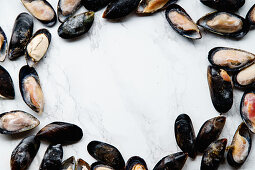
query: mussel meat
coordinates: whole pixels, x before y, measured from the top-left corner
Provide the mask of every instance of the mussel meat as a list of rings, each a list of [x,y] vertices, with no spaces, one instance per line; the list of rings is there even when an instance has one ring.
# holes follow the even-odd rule
[[[61,22],[63,22],[69,17],[73,15],[82,5],[83,0],[59,0],[58,3],[57,12],[58,16],[58,20]]]
[[[83,0],[83,5],[84,5],[86,9],[94,11],[97,11],[103,8],[109,4],[112,0]]]
[[[6,69],[0,65],[0,97],[3,98],[9,99],[13,99],[15,98],[15,94],[14,87],[12,79],[10,75]]]
[[[248,12],[246,16],[246,18],[251,25],[254,26],[255,24],[255,3]]]
[[[83,160],[82,159],[78,159],[77,164],[77,170],[90,170],[91,169],[89,164]]]
[[[148,170],[146,162],[142,158],[137,156],[134,156],[130,158],[127,163],[126,166],[125,170]]]
[[[5,59],[7,54],[8,48],[7,38],[2,28],[0,26],[0,62],[3,62]]]
[[[63,161],[61,166],[61,170],[76,170],[77,166],[76,159],[75,161],[75,157],[71,156],[73,157],[68,158],[67,160]]]
[[[104,164],[100,162],[96,162],[91,165],[91,170],[116,170],[111,167]]]
[[[245,4],[245,0],[200,0],[203,4],[209,7],[216,9],[220,11],[235,11],[242,7]]]
[[[63,149],[61,144],[58,144],[54,145],[50,145],[47,149],[46,151],[39,170],[59,170],[61,168],[63,155]]]
[[[255,63],[253,63],[253,64],[245,68],[239,72],[233,75],[233,78],[232,76],[234,86],[240,89],[247,90],[251,88],[254,88],[255,86]]]

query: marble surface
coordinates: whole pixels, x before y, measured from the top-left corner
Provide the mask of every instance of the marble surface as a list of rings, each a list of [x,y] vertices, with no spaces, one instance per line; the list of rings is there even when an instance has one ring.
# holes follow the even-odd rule
[[[182,113],[189,114],[193,122],[196,134],[204,122],[208,119],[218,115],[211,102],[207,81],[206,72],[208,64],[207,54],[210,49],[217,46],[225,46],[243,49],[255,53],[254,45],[255,31],[250,31],[248,35],[239,41],[227,39],[204,32],[201,40],[191,41],[184,38],[174,32],[165,19],[164,11],[149,17],[138,17],[132,14],[120,22],[110,22],[101,18],[103,10],[96,13],[94,24],[89,33],[76,40],[63,40],[56,34],[59,24],[49,29],[52,34],[52,42],[46,57],[36,68],[40,77],[45,97],[45,111],[40,117],[30,109],[23,101],[19,92],[18,79],[19,70],[25,63],[24,56],[15,61],[7,60],[0,64],[8,70],[14,81],[16,96],[15,100],[0,100],[0,112],[4,112],[18,109],[26,111],[38,117],[41,122],[40,126],[29,134],[35,134],[40,128],[53,121],[65,121],[74,123],[82,127],[85,136],[79,143],[64,147],[64,159],[73,156],[77,158],[82,158],[91,164],[95,161],[87,152],[86,147],[91,140],[100,140],[116,146],[121,152],[126,161],[132,156],[137,155],[145,159],[150,170],[162,157],[180,150],[176,143],[173,130],[175,118]],[[19,0],[1,0],[0,24],[10,40],[12,27],[15,19],[18,14],[26,10]],[[228,120],[220,137],[227,137],[229,145],[237,127],[241,122],[239,107],[242,91],[234,90],[234,106],[226,115]],[[9,162],[12,151],[25,135],[20,135],[13,137],[0,135],[0,149],[1,153],[0,170],[10,170]],[[213,10],[201,4],[199,0],[179,0],[179,4],[185,9],[195,21],[205,14]],[[31,165],[30,170],[38,169],[46,148],[47,144],[43,142],[38,154]],[[183,170],[198,170],[200,166],[201,155],[194,160],[188,159]],[[253,148],[245,164],[240,169],[254,170],[255,149]],[[239,10],[240,15],[245,16],[247,12],[254,2],[248,0],[244,7]],[[227,170],[232,169],[226,162],[220,166],[219,170]],[[35,30],[45,27],[34,19]],[[56,9],[57,0],[48,0]],[[79,12],[86,10],[82,8]]]

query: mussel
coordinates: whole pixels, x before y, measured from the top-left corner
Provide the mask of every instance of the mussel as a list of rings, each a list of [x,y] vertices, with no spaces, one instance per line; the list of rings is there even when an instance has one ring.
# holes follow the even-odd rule
[[[128,160],[126,165],[125,170],[148,170],[146,162],[142,158],[137,156],[134,156],[132,157]]]
[[[38,20],[45,25],[50,27],[56,24],[57,18],[56,13],[52,6],[50,5],[48,1],[44,0],[21,0],[21,1],[26,9]]]
[[[220,164],[224,159],[224,155],[226,147],[227,141],[227,139],[223,138],[224,139],[220,139],[210,144],[210,145],[205,151],[202,158],[201,165],[201,170],[214,170],[218,169],[218,168]]]
[[[112,0],[83,0],[83,5],[84,5],[86,9],[94,11],[97,11],[103,8],[109,4]]]
[[[59,26],[58,31],[58,35],[62,38],[66,39],[70,39],[78,37],[88,32],[92,25],[94,20],[94,12],[84,12],[86,13],[82,13],[75,16],[70,17],[63,23]]]
[[[82,5],[83,0],[59,0],[58,3],[57,12],[58,16],[58,20],[61,22],[63,22],[69,17],[73,15]]]
[[[255,24],[255,3],[248,12],[246,16],[246,18],[251,25],[254,26]]]
[[[182,152],[177,152],[179,153],[175,153],[167,156],[163,158],[157,163],[153,169],[154,170],[181,170],[183,167],[186,161],[188,156],[187,154]]]
[[[209,61],[213,66],[218,67],[230,72],[234,72],[239,71],[255,62],[255,55],[249,52],[243,50],[225,47],[215,47],[209,51],[208,58]]]
[[[200,26],[213,33],[224,36],[232,38],[241,38],[245,36],[248,32],[250,28],[250,26],[248,22],[242,17],[233,13],[225,12],[217,12],[217,11],[208,14],[198,20],[197,23]]]
[[[225,70],[212,67],[213,66],[208,66],[207,75],[209,88],[212,102],[216,110],[220,113],[224,113],[228,112],[231,108],[233,104],[233,88],[231,79],[227,72]]]
[[[100,162],[96,162],[91,165],[91,170],[116,170],[111,167],[104,164]]]
[[[196,154],[195,141],[195,134],[192,122],[190,118],[187,114],[182,114],[178,116],[175,122],[175,135],[176,141],[179,147],[181,148],[183,152],[188,153],[188,156],[192,157],[190,158],[195,158]]]
[[[203,4],[209,7],[216,9],[220,11],[235,11],[242,7],[245,4],[245,0],[200,0]]]
[[[234,86],[240,89],[247,90],[255,87],[255,63],[253,63],[253,64],[245,68],[237,73],[234,74],[233,77],[232,76]]]
[[[5,60],[7,53],[8,49],[8,45],[7,38],[2,28],[0,26],[0,62],[3,62]]]
[[[19,85],[21,94],[24,101],[31,109],[40,114],[43,112],[44,106],[44,100],[43,93],[41,87],[39,78],[37,73],[35,69],[34,68],[27,65],[25,65],[20,69],[19,76]]]
[[[15,21],[14,27],[13,27],[11,39],[9,45],[8,56],[10,60],[14,60],[21,56],[25,54],[25,48],[28,42],[32,35],[33,31],[33,20],[32,16],[26,13],[22,13],[18,15]]]
[[[87,149],[90,155],[97,160],[116,169],[122,169],[125,167],[125,163],[123,158],[121,154],[117,148],[109,144],[98,141],[92,141],[87,145]]]
[[[176,4],[171,4],[166,10],[165,14],[166,18],[170,25],[176,32],[185,37],[191,39],[198,39],[202,38],[202,36],[198,27],[193,21],[192,19],[182,7]]]
[[[25,138],[24,138],[14,150],[12,153],[11,158],[10,165],[11,163],[11,170],[26,170],[30,165],[37,153],[39,149],[40,145],[40,141],[34,136],[30,136]]]
[[[50,145],[47,149],[46,151],[39,170],[59,170],[61,168],[63,155],[63,149],[61,144],[58,144],[54,145]]]
[[[3,98],[9,99],[13,99],[15,98],[15,94],[14,87],[12,79],[10,75],[6,69],[0,65],[0,97]]]
[[[75,156],[74,158],[73,156],[69,158],[62,162],[61,169],[62,170],[76,170],[77,166],[77,162],[76,164]]]
[[[83,132],[81,128],[74,124],[63,122],[53,122],[47,125],[38,132],[36,136],[41,140],[45,140],[51,143],[56,144],[69,144],[77,142],[83,137]]]
[[[90,165],[88,163],[81,159],[78,159],[77,162],[77,170],[90,170]]]
[[[252,143],[251,135],[248,128],[245,124],[246,123],[241,123],[238,128],[233,138],[231,146],[227,148],[229,148],[227,156],[227,160],[230,165],[234,167],[239,167],[244,163],[247,158],[249,154],[251,149]]]
[[[38,126],[40,123],[38,119],[30,114],[23,111],[19,111],[17,110],[15,111],[6,112],[1,114],[0,115],[0,133],[3,134],[15,134],[27,131],[32,129]]]
[[[219,116],[214,118],[213,118],[206,121],[201,127],[196,139],[196,149],[201,153],[203,153],[206,148],[214,141],[218,139],[220,135],[225,124],[226,118],[225,116]]]

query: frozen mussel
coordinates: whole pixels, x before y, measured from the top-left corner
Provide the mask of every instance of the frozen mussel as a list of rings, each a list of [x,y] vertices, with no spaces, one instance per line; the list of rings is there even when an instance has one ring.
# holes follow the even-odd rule
[[[253,64],[234,74],[233,77],[232,76],[234,86],[240,89],[247,90],[255,87],[255,63],[253,63]]]
[[[7,53],[8,49],[8,45],[7,38],[2,28],[0,26],[0,62],[3,62],[5,60]]]
[[[172,4],[166,9],[165,14],[167,20],[172,28],[179,34],[187,38],[192,39],[198,39],[202,38],[202,36],[198,27],[193,21],[192,19],[182,7],[176,4]]]
[[[46,151],[39,170],[60,170],[62,162],[63,154],[63,149],[61,144],[58,144],[54,145],[50,145],[47,149]]]
[[[88,163],[81,159],[78,159],[77,162],[77,170],[90,170],[90,165]]]
[[[134,156],[132,157],[128,160],[126,165],[125,170],[148,170],[146,162],[142,158],[137,156]]]
[[[86,9],[94,11],[97,11],[103,8],[109,4],[112,0],[83,0],[83,5],[84,5]]]
[[[2,98],[9,99],[13,99],[15,98],[15,94],[14,87],[12,79],[10,75],[6,69],[0,65],[0,97]]]
[[[246,18],[251,25],[254,26],[255,24],[255,3],[248,12],[246,16]]]
[[[245,0],[200,0],[203,4],[209,7],[222,11],[235,11],[242,7],[245,3]]]
[[[62,162],[61,169],[62,170],[76,170],[77,166],[77,161],[76,163],[75,156],[74,158],[73,156],[69,158]]]
[[[58,3],[57,12],[58,16],[58,20],[61,22],[63,22],[69,17],[73,15],[82,5],[83,0],[59,0]]]

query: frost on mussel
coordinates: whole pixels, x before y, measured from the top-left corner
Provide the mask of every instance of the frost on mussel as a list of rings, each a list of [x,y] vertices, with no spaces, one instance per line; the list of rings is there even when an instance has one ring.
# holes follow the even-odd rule
[[[203,4],[209,7],[222,11],[235,11],[242,7],[245,3],[245,0],[200,0]]]
[[[88,163],[81,159],[78,159],[77,162],[77,170],[90,170],[90,165]]]
[[[247,158],[249,154],[251,149],[252,143],[251,135],[248,128],[245,123],[241,123],[236,131],[232,141],[231,147],[230,145],[227,156],[227,160],[230,165],[234,167],[239,167],[244,163]]]
[[[146,163],[143,158],[136,156],[134,156],[130,158],[127,162],[125,170],[148,170]]]
[[[86,9],[94,11],[97,11],[103,8],[109,4],[112,0],[83,0],[83,5],[84,5]]]
[[[0,65],[0,97],[2,98],[9,99],[13,99],[15,98],[15,94],[14,87],[12,79],[10,75],[6,69]]]
[[[0,62],[3,62],[5,59],[7,54],[8,48],[7,38],[2,28],[0,26]]]
[[[170,25],[176,32],[185,37],[191,39],[199,39],[202,37],[199,29],[197,25],[193,21],[191,18],[182,7],[176,4],[171,4],[166,10],[165,14],[166,18]]]
[[[40,113],[39,114],[43,112],[44,104],[44,99],[42,90],[40,85],[40,81],[37,73],[35,69],[34,68],[27,65],[25,65],[20,69],[19,76],[19,82],[20,90],[22,97],[24,101],[30,108],[36,112]]]
[[[49,145],[49,146],[46,151],[41,164],[39,170],[60,170],[62,162],[63,154],[63,149],[61,144],[57,144],[55,145]]]
[[[96,162],[91,165],[91,170],[115,170],[115,169],[111,167],[100,162]]]
[[[58,3],[57,12],[58,16],[58,20],[61,22],[63,22],[69,17],[73,15],[82,5],[83,0],[59,0]]]
[[[251,25],[254,26],[255,24],[255,4],[254,4],[249,11],[246,16],[246,18]]]
[[[247,90],[255,87],[255,65],[253,62],[253,64],[240,71],[233,75],[233,78],[232,76],[234,86],[240,89]]]
[[[9,112],[8,112],[0,114],[0,133],[5,134],[15,134],[27,131],[32,129],[36,127],[40,124],[39,120],[30,114],[23,111],[11,111]]]
[[[62,162],[61,169],[62,170],[76,170],[77,166],[77,161],[76,163],[75,156],[74,158],[73,156],[69,158]]]

